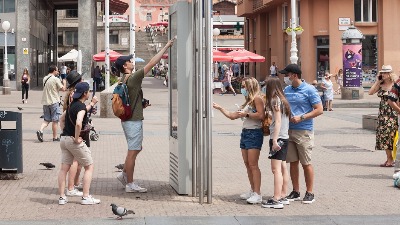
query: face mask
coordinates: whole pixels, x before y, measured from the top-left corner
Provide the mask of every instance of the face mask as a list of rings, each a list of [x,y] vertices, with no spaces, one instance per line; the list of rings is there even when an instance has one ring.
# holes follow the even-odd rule
[[[243,96],[247,97],[248,95],[248,93],[246,89],[242,88],[241,87],[241,92]]]
[[[284,80],[285,84],[290,85],[292,85],[292,81],[288,78],[290,77],[284,77]]]

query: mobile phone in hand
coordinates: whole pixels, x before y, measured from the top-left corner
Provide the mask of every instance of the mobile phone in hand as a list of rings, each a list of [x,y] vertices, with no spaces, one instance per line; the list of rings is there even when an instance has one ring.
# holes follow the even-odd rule
[[[278,151],[273,150],[271,149],[269,153],[269,154],[268,158],[271,159]],[[278,147],[279,145],[282,149],[282,147],[284,143],[282,140],[278,140]]]

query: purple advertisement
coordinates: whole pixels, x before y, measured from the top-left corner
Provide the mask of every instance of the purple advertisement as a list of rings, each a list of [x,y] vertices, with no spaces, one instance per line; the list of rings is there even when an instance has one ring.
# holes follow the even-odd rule
[[[350,45],[343,45],[342,49],[343,55],[343,86],[346,87],[361,87],[362,85],[362,45],[360,44],[354,44]]]

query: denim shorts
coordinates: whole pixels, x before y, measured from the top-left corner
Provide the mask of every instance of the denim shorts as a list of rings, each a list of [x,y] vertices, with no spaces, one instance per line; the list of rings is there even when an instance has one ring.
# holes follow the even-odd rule
[[[61,114],[61,110],[60,105],[59,103],[55,103],[51,105],[43,105],[43,107],[44,121],[49,122],[58,122],[60,118]]]
[[[240,142],[240,148],[243,149],[247,150],[250,149],[256,149],[261,150],[264,138],[262,129],[261,128],[259,129],[242,129],[241,137]]]
[[[141,120],[137,121],[127,121],[121,122],[124,132],[127,141],[128,149],[129,150],[142,150],[143,134],[143,122],[144,121]]]

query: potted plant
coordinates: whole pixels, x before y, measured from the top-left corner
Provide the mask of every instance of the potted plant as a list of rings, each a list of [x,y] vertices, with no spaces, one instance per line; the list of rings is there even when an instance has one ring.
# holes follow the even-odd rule
[[[292,33],[292,28],[291,27],[287,27],[285,30],[285,32],[289,35],[293,34]]]
[[[298,35],[303,34],[301,33],[305,30],[300,26],[296,26],[298,27],[294,28],[295,33]]]

